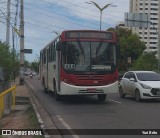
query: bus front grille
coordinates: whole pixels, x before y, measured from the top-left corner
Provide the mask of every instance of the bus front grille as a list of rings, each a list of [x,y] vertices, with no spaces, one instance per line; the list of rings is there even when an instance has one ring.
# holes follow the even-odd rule
[[[96,76],[98,75],[80,75],[82,76],[78,76],[77,79],[80,80],[99,80],[99,81],[104,79],[104,76],[100,75]]]

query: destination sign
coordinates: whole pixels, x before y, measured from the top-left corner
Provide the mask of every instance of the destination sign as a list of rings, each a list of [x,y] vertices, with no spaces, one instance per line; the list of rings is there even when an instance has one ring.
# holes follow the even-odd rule
[[[113,38],[113,34],[110,32],[98,32],[92,31],[94,32],[85,31],[87,32],[81,31],[68,31],[70,32],[66,32],[65,37],[69,39],[103,39],[112,40]]]

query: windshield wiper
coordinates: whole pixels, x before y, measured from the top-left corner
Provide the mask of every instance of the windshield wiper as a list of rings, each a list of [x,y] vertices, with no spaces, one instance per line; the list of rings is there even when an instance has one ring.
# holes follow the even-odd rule
[[[96,48],[96,58],[102,45],[102,42],[100,42],[98,46],[98,48]]]
[[[84,56],[84,48],[82,46],[80,41],[78,39],[77,43],[78,41],[78,45],[80,49],[82,55],[83,54]]]
[[[84,55],[84,62],[85,60],[85,55],[84,48],[82,46],[80,41],[78,40],[77,42],[81,52],[81,55]]]

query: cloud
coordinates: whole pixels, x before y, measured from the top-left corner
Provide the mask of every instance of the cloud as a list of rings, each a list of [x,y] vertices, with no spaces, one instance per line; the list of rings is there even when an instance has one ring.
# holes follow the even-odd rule
[[[25,55],[26,59],[30,61],[36,60],[37,58],[37,54],[39,55],[40,50],[51,40],[55,37],[57,36],[54,32],[54,31],[59,32],[70,29],[99,29],[100,12],[99,11],[94,5],[91,5],[84,3],[88,0],[76,0],[72,1],[68,0],[26,0],[28,1],[24,1],[24,15],[25,29],[24,27],[25,35],[25,48],[28,49],[33,49],[33,54],[29,55]],[[100,0],[93,0],[101,7],[108,3],[112,3],[118,7],[109,7],[103,11],[102,22],[102,29],[105,30],[110,27],[114,27],[117,23],[124,20],[124,12],[128,12],[129,6],[129,0],[106,0],[108,1]],[[0,23],[0,27],[3,26],[1,29],[0,36],[3,41],[5,41],[5,26]],[[12,10],[15,10],[15,7],[12,6]],[[18,26],[20,22],[18,18]],[[14,15],[11,16],[14,17]],[[13,20],[12,23],[14,23]],[[4,7],[7,5],[3,6]]]

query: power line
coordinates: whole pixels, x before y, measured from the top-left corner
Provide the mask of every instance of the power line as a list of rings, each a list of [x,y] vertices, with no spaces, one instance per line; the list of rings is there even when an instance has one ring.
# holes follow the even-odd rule
[[[80,24],[69,21],[67,21],[63,19],[53,16],[45,14],[42,12],[35,11],[35,12],[48,17],[51,17],[58,20],[62,21],[66,23],[67,22],[72,24],[81,26],[89,28],[92,28],[89,26]],[[27,10],[32,11],[30,9],[24,8]],[[95,28],[94,27],[94,29],[95,29]]]
[[[43,16],[51,17],[55,19],[60,20],[64,22],[70,23],[75,25],[82,26],[89,28],[97,29],[96,28],[98,27],[93,28],[93,27],[88,26],[73,22],[67,21],[63,19],[53,16],[50,16],[38,11],[34,9],[34,12],[41,14],[45,15]],[[71,18],[71,15],[70,17],[65,15],[61,13],[58,13],[55,9],[54,13],[56,13],[62,16],[68,17]],[[39,9],[45,10],[45,11],[47,10],[41,7],[34,6],[35,9],[35,7]],[[94,25],[99,26],[98,22],[97,24],[92,22],[90,23],[88,23]],[[108,21],[112,20],[113,21],[117,23],[119,23],[119,21],[117,21],[110,19],[106,20]],[[28,5],[32,7],[33,7],[30,3],[25,3]],[[26,9],[28,8],[25,8],[26,10],[31,11],[30,9],[32,8]],[[50,2],[46,2],[42,0],[40,0],[46,3],[50,3],[51,4]],[[109,24],[107,23],[106,22],[106,21],[102,21],[106,24]],[[104,24],[103,27],[106,27]],[[82,13],[85,14],[87,13]],[[98,17],[97,15],[96,17]]]
[[[85,9],[87,8],[83,6],[82,6],[79,4],[75,4],[68,1],[67,2],[63,0],[60,1],[60,2],[68,4],[70,7],[71,5],[75,7],[75,6],[78,7],[83,8],[81,9]],[[94,17],[98,17],[98,16],[91,14],[87,14],[89,13],[78,11],[80,12],[84,14],[85,14],[89,15],[93,17],[94,15]],[[40,0],[38,1],[42,1],[42,2],[54,5],[52,2],[48,2],[44,0]],[[120,17],[112,15],[107,13],[107,15],[109,15],[113,17],[120,18]],[[87,9],[88,10],[92,12],[93,12],[94,9]],[[98,13],[100,12],[96,11],[94,11]]]
[[[8,20],[4,12],[0,9],[0,11],[5,19]],[[9,24],[13,29],[14,27],[11,23],[10,21]]]
[[[0,8],[0,10],[6,20],[8,20],[6,16]],[[12,28],[13,26],[10,21],[9,24]]]
[[[76,24],[82,26],[83,26],[85,25],[77,24],[79,23],[70,22],[60,18],[56,17],[52,15],[52,16],[44,14],[44,13],[37,11],[34,9],[35,12],[38,13],[42,14],[48,17],[53,17],[57,19],[57,20],[61,20],[69,23]],[[41,9],[45,11],[46,11],[46,9],[38,7],[35,8]],[[61,14],[59,14],[65,17],[67,17],[71,18],[71,17]],[[31,11],[30,7],[29,9],[25,8],[26,10]],[[99,24],[95,24],[93,23],[91,24],[97,25]],[[87,26],[85,26],[85,27],[89,27]],[[29,3],[29,5],[30,5],[30,4]],[[32,9],[32,11],[33,11],[33,10]],[[73,17],[72,16],[72,18],[73,18]]]
[[[5,22],[1,21],[0,21],[2,24],[7,25]]]

